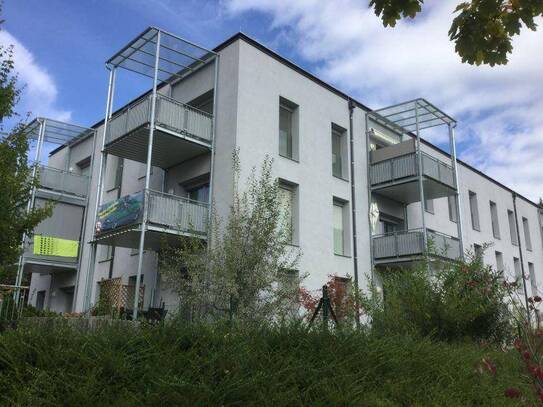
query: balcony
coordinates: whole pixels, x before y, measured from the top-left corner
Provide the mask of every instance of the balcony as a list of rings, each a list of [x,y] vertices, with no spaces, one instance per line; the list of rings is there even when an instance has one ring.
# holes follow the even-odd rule
[[[444,162],[423,152],[416,152],[414,140],[410,140],[405,142],[397,144],[371,152],[370,158],[371,162],[370,175],[372,190],[386,197],[405,203],[411,203],[420,201],[418,175],[422,172],[424,192],[427,200],[445,197],[455,193],[454,173],[452,167]],[[421,155],[422,171],[419,171],[419,154]]]
[[[168,168],[188,159],[206,152],[211,148],[212,140],[213,119],[211,115],[195,108],[159,94],[156,101],[152,162],[155,167]],[[126,107],[111,118],[108,123],[108,129],[105,142],[105,151],[117,156],[144,163],[146,162],[151,116],[151,94]]]
[[[69,271],[76,271],[78,263],[79,245],[79,240],[73,240],[46,235],[36,234],[29,239],[24,252],[24,272],[45,274]]]
[[[178,236],[186,236],[206,238],[208,217],[208,204],[177,196],[151,190],[147,190],[122,197],[114,201],[101,205],[96,224],[96,240],[98,244],[110,245],[137,249],[139,245],[141,226],[143,222],[145,201],[148,201],[147,221],[148,225],[145,242],[145,249],[156,250],[160,248],[165,238],[170,244],[175,244]]]
[[[60,195],[67,195],[78,200],[86,199],[88,191],[89,177],[71,172],[42,165],[38,166],[39,185],[38,196],[49,197],[53,196],[53,200]]]
[[[427,251],[424,245],[424,229],[415,229],[413,230],[401,231],[373,236],[372,241],[375,264],[386,264],[411,261],[421,259]],[[432,256],[454,260],[460,257],[460,241],[456,238],[427,229],[429,251]]]

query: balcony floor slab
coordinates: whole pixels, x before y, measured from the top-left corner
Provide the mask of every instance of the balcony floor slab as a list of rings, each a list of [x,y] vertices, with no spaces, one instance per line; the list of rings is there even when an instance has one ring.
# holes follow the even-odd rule
[[[156,127],[154,133],[152,165],[165,169],[169,168],[189,159],[209,152],[211,147],[209,142],[199,140],[182,133],[177,133],[161,127]],[[105,150],[108,154],[140,162],[145,163],[147,159],[147,153],[149,134],[149,126],[145,125],[117,139],[106,145]]]
[[[408,204],[418,202],[420,202],[420,191],[419,182],[417,176],[394,182],[381,185],[374,185],[372,188],[372,192],[390,199],[396,201]],[[455,195],[455,190],[454,189],[430,178],[424,177],[423,182],[424,193],[427,199],[435,199]]]

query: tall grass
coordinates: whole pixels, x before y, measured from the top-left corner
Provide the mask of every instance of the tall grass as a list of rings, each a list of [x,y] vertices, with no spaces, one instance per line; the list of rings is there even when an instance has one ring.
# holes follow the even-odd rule
[[[161,327],[128,329],[108,326],[93,332],[82,332],[65,326],[47,327],[25,327],[4,332],[0,337],[0,399],[2,404],[35,405],[274,405],[376,405],[380,406],[415,405],[514,405],[515,400],[504,397],[504,391],[511,386],[519,389],[531,405],[533,401],[529,380],[522,376],[520,362],[514,353],[472,344],[454,344],[415,339],[404,336],[378,337],[358,332],[307,332],[299,326],[234,328],[219,324],[185,326],[171,323]],[[497,367],[495,375],[481,364],[484,357]]]

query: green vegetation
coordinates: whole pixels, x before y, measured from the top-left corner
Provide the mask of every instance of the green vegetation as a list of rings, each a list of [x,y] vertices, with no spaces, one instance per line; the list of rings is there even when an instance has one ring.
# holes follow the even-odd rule
[[[495,348],[469,344],[451,344],[401,336],[380,337],[351,330],[339,331],[308,331],[297,325],[279,327],[183,324],[173,323],[157,327],[126,329],[111,327],[86,333],[60,325],[54,329],[45,327],[23,328],[4,332],[0,337],[0,403],[22,405],[309,405],[371,405],[386,406],[409,405],[491,405],[534,405],[531,383],[522,372],[522,362],[513,351],[504,352]],[[525,400],[507,398],[504,393],[511,388],[520,391]]]
[[[514,36],[520,34],[521,29],[525,27],[533,31],[537,29],[537,18],[543,16],[543,2],[539,0],[471,0],[460,2],[454,11],[457,15],[452,21],[449,31],[449,39],[455,43],[455,50],[464,62],[478,65],[482,64],[497,65],[506,64],[508,61],[507,57],[513,50],[512,41]],[[384,26],[394,27],[397,21],[403,18],[414,18],[421,10],[425,0],[370,0],[370,6],[381,19]]]
[[[33,167],[28,164],[28,158],[29,142],[24,121],[20,121],[6,132],[3,124],[10,119],[15,121],[18,115],[15,111],[21,92],[17,82],[17,76],[13,74],[14,67],[13,56],[13,47],[0,46],[0,283],[13,284],[15,280],[16,265],[21,249],[21,244],[24,234],[31,234],[36,225],[52,213],[51,205],[26,212],[27,204],[31,197],[32,188],[37,185],[37,180],[32,178]]]

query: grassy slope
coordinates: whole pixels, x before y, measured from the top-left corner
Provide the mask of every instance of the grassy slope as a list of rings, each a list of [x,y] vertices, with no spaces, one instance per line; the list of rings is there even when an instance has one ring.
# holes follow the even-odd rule
[[[511,400],[504,397],[504,389],[517,386],[533,402],[531,389],[523,374],[517,355],[468,344],[453,345],[428,341],[416,341],[405,337],[375,338],[350,332],[333,335],[322,333],[306,333],[297,328],[232,330],[221,327],[189,327],[167,326],[159,329],[125,330],[110,328],[90,334],[83,334],[67,328],[54,329],[38,328],[4,332],[0,337],[0,400],[2,404],[14,403],[24,405],[150,405],[373,405],[379,406],[414,405],[512,405]],[[489,357],[497,367],[497,374],[478,373],[476,367],[483,357]]]

